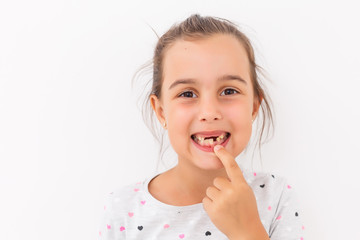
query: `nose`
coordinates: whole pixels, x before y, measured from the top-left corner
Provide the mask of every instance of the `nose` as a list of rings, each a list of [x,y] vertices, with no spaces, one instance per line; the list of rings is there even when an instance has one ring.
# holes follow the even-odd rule
[[[213,121],[222,119],[221,109],[217,99],[211,98],[203,98],[202,100],[201,98],[199,109],[199,120],[202,122],[213,122]]]

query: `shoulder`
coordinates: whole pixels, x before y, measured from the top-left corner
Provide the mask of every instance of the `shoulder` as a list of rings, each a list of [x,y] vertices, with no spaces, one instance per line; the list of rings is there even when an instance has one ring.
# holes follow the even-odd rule
[[[112,199],[122,199],[127,200],[130,198],[131,198],[136,195],[136,193],[143,191],[146,180],[142,180],[142,181],[133,182],[129,184],[122,186],[116,188],[111,192],[109,194]]]
[[[138,198],[140,202],[140,200],[142,195],[144,194],[147,181],[147,178],[145,179],[114,188],[111,192],[105,194],[104,201],[104,208],[110,215],[115,214],[120,214],[125,211],[129,208],[131,208],[131,204],[135,203]]]
[[[293,187],[289,182],[287,178],[281,175],[268,172],[260,172],[262,171],[256,172],[245,169],[244,168],[243,173],[245,178],[250,187],[252,188],[258,200],[269,200],[278,201],[282,198],[291,196],[293,191]]]
[[[259,214],[263,223],[272,239],[294,239],[298,236],[296,239],[301,239],[304,234],[304,227],[302,217],[302,210],[298,194],[286,177],[268,172],[254,172],[246,170],[243,173],[246,180],[253,190],[257,201]]]
[[[267,185],[273,187],[279,187],[283,188],[287,185],[288,181],[286,177],[276,174],[269,172],[255,171],[251,171],[247,169],[243,169],[243,174],[248,184],[251,186],[258,184],[261,184],[258,186],[263,188]],[[289,187],[291,186],[288,183]]]

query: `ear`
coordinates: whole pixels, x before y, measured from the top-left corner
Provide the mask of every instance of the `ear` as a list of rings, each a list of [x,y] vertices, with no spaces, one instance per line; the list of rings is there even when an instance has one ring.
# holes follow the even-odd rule
[[[258,98],[254,99],[254,103],[253,108],[252,118],[255,120],[256,116],[257,117],[259,109],[261,105],[261,103],[263,99],[263,97],[261,96]]]
[[[150,101],[152,108],[154,111],[161,125],[165,122],[165,119],[163,107],[161,102],[156,95],[152,94],[150,96]]]

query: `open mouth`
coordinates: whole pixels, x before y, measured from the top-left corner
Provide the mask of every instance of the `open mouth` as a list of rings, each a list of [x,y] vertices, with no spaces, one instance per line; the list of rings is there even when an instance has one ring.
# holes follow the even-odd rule
[[[203,136],[195,134],[191,135],[192,140],[197,144],[202,147],[211,148],[211,149],[215,146],[221,144],[219,145],[224,145],[225,141],[226,143],[231,134],[229,132],[225,132],[219,135],[209,136]]]

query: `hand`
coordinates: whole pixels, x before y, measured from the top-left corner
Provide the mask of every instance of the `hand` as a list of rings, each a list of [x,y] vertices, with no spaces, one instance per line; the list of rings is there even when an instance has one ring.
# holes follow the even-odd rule
[[[216,227],[230,239],[255,239],[264,240],[269,238],[261,222],[258,212],[255,196],[251,188],[245,180],[240,168],[232,155],[219,145],[221,148],[217,150],[214,149],[216,155],[224,165],[228,178],[219,177],[215,178],[213,182],[214,186],[207,187],[206,195],[202,202],[205,210]]]

